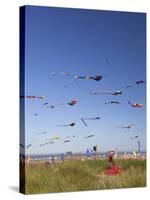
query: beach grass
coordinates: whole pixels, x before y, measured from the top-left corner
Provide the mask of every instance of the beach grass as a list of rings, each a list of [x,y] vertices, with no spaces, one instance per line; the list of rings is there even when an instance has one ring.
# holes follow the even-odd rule
[[[78,160],[69,160],[62,163],[57,163],[47,165],[44,163],[37,162],[25,166],[25,194],[44,193],[64,192],[81,191],[91,190],[110,189],[125,188],[138,187],[142,187],[146,186],[146,160],[119,160],[114,162],[122,168],[122,174],[115,176],[108,176],[104,174],[104,170],[107,166],[107,160],[86,160],[82,161]]]

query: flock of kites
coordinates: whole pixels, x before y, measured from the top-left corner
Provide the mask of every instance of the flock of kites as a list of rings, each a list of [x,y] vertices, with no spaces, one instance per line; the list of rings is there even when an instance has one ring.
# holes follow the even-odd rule
[[[100,81],[104,78],[103,77],[102,75],[90,76],[79,76],[75,75],[75,76],[65,72],[62,72],[58,73],[52,72],[51,75],[55,76],[60,75],[64,76],[68,76],[75,79],[82,79],[94,81]],[[96,90],[90,90],[89,93],[91,95],[111,95],[113,96],[122,95],[123,92],[121,90],[107,91],[102,91],[98,90],[94,89]],[[63,105],[74,106],[77,104],[77,100],[75,99],[73,99],[68,102],[50,105],[49,102],[44,102],[43,105],[45,108],[50,109],[48,108],[53,109],[56,107],[63,106]],[[50,144],[54,144],[56,140],[60,140],[61,139],[60,136],[56,136],[51,138],[39,145],[37,145],[41,147]],[[80,119],[85,127],[88,127],[88,121],[91,120],[98,120],[102,118],[98,117],[94,117],[88,118],[80,117]],[[128,105],[134,108],[142,108],[143,106],[143,104],[135,102],[130,102],[132,101],[128,100]],[[44,99],[47,97],[43,96],[20,96],[21,99]],[[77,124],[74,122],[70,122],[72,123],[62,124],[58,124],[55,126],[62,127],[73,127]],[[71,135],[64,138],[63,139],[63,143],[68,143],[72,141],[72,139],[76,137],[75,135]],[[122,126],[118,126],[115,128],[120,128],[129,129],[135,126],[135,124],[128,124],[130,125]],[[118,101],[106,101],[105,104],[122,104]],[[33,145],[31,144],[26,145],[20,144],[21,148],[25,149],[26,147],[27,149],[29,148]],[[137,82],[136,80],[136,85],[143,84],[147,83],[143,80],[138,80]],[[89,135],[83,138],[87,139],[96,136],[93,134]],[[42,131],[44,132],[35,133],[40,135],[44,134],[48,134],[47,133],[46,131]],[[130,88],[134,86],[131,83],[124,88]],[[138,138],[138,136],[133,136],[135,137],[131,137],[131,139]],[[34,113],[33,115],[38,117],[38,113]],[[106,63],[109,64],[108,58],[107,60],[106,58]]]

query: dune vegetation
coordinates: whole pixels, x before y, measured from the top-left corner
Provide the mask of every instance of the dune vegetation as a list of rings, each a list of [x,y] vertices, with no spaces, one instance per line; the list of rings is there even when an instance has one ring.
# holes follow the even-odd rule
[[[42,193],[66,192],[77,191],[93,190],[106,189],[125,188],[134,187],[142,187],[146,186],[146,160],[119,160],[114,162],[121,167],[122,171],[120,175],[114,176],[109,176],[104,174],[104,171],[107,167],[107,160],[87,160],[83,161],[75,160],[69,160],[62,163],[47,164],[38,162],[26,165],[25,170],[25,194]]]

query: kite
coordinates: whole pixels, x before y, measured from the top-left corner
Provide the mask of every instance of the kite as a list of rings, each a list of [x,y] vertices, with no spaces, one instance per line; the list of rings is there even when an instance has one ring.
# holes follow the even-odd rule
[[[133,156],[136,157],[137,155],[135,150],[133,150]]]
[[[91,137],[94,137],[96,135],[89,135],[84,138],[87,139]]]
[[[42,104],[47,108],[49,108],[50,107],[48,102],[46,102]],[[52,108],[52,107],[51,106],[51,108]]]
[[[131,103],[128,99],[128,104],[135,108],[142,108],[143,106],[143,104],[135,103]]]
[[[87,127],[87,125],[83,118],[81,118],[81,120],[86,127]]]
[[[20,144],[21,147],[24,148],[24,145]]]
[[[53,137],[48,140],[60,140],[60,137],[58,136],[54,137]]]
[[[120,102],[116,101],[109,101],[105,102],[105,104],[120,104]]]
[[[130,84],[125,87],[128,88],[132,87],[132,85]]]
[[[140,153],[141,146],[140,141],[138,138],[138,152]]]
[[[33,145],[32,144],[28,144],[26,147],[22,144],[19,145],[23,148],[29,148]]]
[[[54,144],[54,142],[52,141],[48,142],[45,143],[39,145],[41,146],[44,146],[48,144]]]
[[[130,124],[127,126],[118,126],[121,128],[129,129],[134,126],[136,125],[134,124]]]
[[[121,174],[122,170],[118,165],[114,165],[110,167],[108,167],[108,168],[104,170],[104,174],[108,176],[116,176]]]
[[[48,105],[48,102],[44,102],[46,103],[43,103],[43,105]]]
[[[62,72],[58,74],[66,76],[71,76],[72,78],[79,79],[83,79],[92,80],[99,81],[104,77],[100,75],[92,76],[74,76],[70,74],[65,72]],[[51,75],[57,75],[57,73],[53,72],[52,71]]]
[[[75,122],[73,122],[73,123],[61,125],[57,125],[57,126],[62,127],[66,127],[71,126],[71,127],[75,126]]]
[[[122,93],[122,91],[117,91],[110,93],[115,96],[117,95],[121,95]]]
[[[87,79],[92,80],[99,81],[104,77],[99,75],[98,75],[96,76],[74,76],[74,78],[79,79]]]
[[[112,91],[114,92],[108,91],[105,92],[105,91],[102,92],[92,91],[91,90],[89,94],[96,95],[111,95],[115,96],[123,94],[122,93],[122,91],[118,91],[120,90],[116,91]]]
[[[36,114],[35,112],[34,116],[38,116],[37,112]]]
[[[137,139],[138,145],[138,153],[140,153],[141,145],[140,141],[138,136],[137,135],[129,138],[132,139]]]
[[[54,142],[52,141],[50,141],[49,144],[54,144]]]
[[[97,120],[101,118],[99,117],[95,117],[91,118],[82,118],[85,120]]]
[[[72,141],[69,140],[64,140],[64,143],[68,143]]]
[[[115,151],[114,150],[110,150],[106,152],[106,156],[109,157],[110,156],[114,156],[115,155]]]
[[[94,152],[93,151],[91,148],[87,148],[86,152],[86,156],[91,157],[89,156],[93,155]]]
[[[72,106],[76,104],[78,102],[75,100],[71,100],[71,101],[67,103],[68,105]]]
[[[86,120],[96,120],[100,119],[100,117],[90,118],[81,118],[83,117],[80,118],[84,125],[87,127],[87,125],[85,121]]]
[[[97,145],[95,146],[93,146],[93,151],[96,152],[97,152],[97,147],[98,149]]]
[[[45,99],[47,97],[43,96],[20,96],[20,98],[35,99]]]
[[[31,144],[30,144],[25,147],[28,148],[29,148],[33,145]]]
[[[136,83],[137,85],[146,83],[147,82],[143,80],[140,80],[136,81]]]
[[[72,106],[74,106],[77,102],[77,100],[73,99],[71,100],[67,103],[65,104]],[[62,103],[60,103],[56,105],[47,106],[47,108],[51,107],[49,108],[56,108],[54,107],[65,105]],[[47,104],[48,103],[44,104],[47,105]]]

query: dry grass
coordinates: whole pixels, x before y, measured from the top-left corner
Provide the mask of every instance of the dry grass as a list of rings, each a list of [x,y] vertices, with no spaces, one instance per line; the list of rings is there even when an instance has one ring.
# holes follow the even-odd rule
[[[44,164],[37,163],[26,166],[26,176],[25,193],[28,194],[39,193],[62,192],[80,191],[89,190],[108,189],[121,188],[138,187],[142,187],[146,186],[146,161],[139,161],[133,160],[123,161],[116,161],[117,163],[123,170],[121,174],[117,176],[108,176],[103,173],[103,171],[107,166],[107,162],[104,160],[88,160],[83,162],[81,161],[70,160],[63,163],[56,164],[47,166]]]

